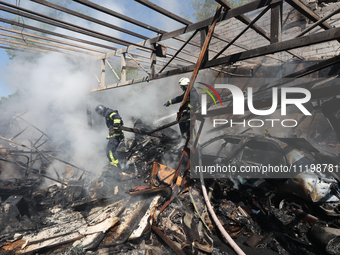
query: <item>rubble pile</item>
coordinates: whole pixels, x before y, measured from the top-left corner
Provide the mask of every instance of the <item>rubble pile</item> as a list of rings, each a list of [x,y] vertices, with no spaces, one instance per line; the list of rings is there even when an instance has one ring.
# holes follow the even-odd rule
[[[274,145],[284,149],[284,159],[290,164],[325,162],[338,164],[338,157],[334,155],[325,155],[301,139],[283,139],[254,135],[223,135],[201,145],[201,154],[195,153],[192,145],[177,146],[180,140],[173,129],[169,128],[162,131],[168,139],[161,139],[139,134],[133,139],[127,140],[118,150],[123,169],[106,165],[97,176],[90,175],[73,166],[67,165],[64,173],[54,180],[54,184],[44,188],[40,186],[48,177],[45,170],[50,159],[41,158],[41,169],[33,169],[21,159],[22,152],[16,146],[10,154],[11,147],[3,143],[1,151],[1,171],[5,173],[5,168],[11,167],[18,173],[16,178],[2,179],[0,183],[1,206],[0,211],[0,254],[191,254],[237,254],[227,241],[211,214],[203,193],[203,187],[207,189],[209,200],[220,224],[245,254],[340,254],[340,191],[337,175],[327,176],[316,172],[300,174],[293,178],[253,178],[235,177],[206,179],[204,184],[194,169],[190,169],[190,161],[196,157],[220,163],[225,160],[237,167],[241,165],[255,165],[264,161],[260,154],[270,149],[271,160],[275,159],[282,163],[275,155]],[[204,150],[219,139],[223,141],[215,154],[207,154]],[[151,130],[139,121],[134,126],[142,130]],[[31,154],[42,155],[36,150],[28,150]],[[220,153],[228,148],[225,156]],[[194,156],[191,160],[190,151]],[[272,146],[266,147],[266,142]]]

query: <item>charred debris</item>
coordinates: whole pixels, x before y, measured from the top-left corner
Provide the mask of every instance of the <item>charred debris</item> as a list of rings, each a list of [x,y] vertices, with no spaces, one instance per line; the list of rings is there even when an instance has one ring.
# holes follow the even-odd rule
[[[118,150],[124,164],[123,170],[106,166],[96,175],[74,165],[65,151],[44,132],[28,122],[21,115],[3,116],[1,137],[0,166],[1,173],[0,188],[1,204],[0,231],[0,254],[312,254],[340,254],[340,191],[337,176],[314,173],[301,173],[292,178],[215,178],[203,179],[194,169],[190,169],[190,161],[195,160],[221,162],[225,160],[237,167],[264,163],[297,164],[297,162],[340,165],[337,155],[326,155],[318,150],[303,138],[275,138],[268,135],[253,135],[246,132],[240,135],[225,135],[218,136],[200,145],[194,140],[179,146],[180,138],[172,127],[154,129],[138,120],[130,131],[137,132],[134,139],[128,139]],[[37,138],[25,137],[28,129],[34,130]],[[210,146],[215,146],[217,153],[204,153]],[[30,147],[18,141],[20,137],[31,143]],[[59,167],[53,165],[54,160],[60,162]],[[50,171],[55,172],[56,177],[51,177]]]

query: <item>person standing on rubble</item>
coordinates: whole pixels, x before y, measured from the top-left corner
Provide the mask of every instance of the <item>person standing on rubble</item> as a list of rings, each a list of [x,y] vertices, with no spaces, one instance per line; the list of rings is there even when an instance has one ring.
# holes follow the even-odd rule
[[[106,152],[108,160],[111,165],[117,167],[121,168],[120,167],[119,161],[116,155],[116,151],[120,143],[124,138],[124,131],[118,128],[122,126],[123,126],[123,121],[117,110],[113,110],[102,105],[98,105],[95,109],[96,112],[100,115],[104,117],[105,117],[107,127],[109,128],[109,136],[107,137],[108,141],[107,147],[106,148]]]
[[[180,131],[183,138],[185,138],[189,136],[190,124],[190,111],[194,111],[197,109],[199,100],[199,96],[195,88],[193,87],[192,87],[189,94],[187,99],[183,107],[183,112],[180,118],[184,118],[188,117],[188,119],[179,123]],[[183,94],[172,99],[167,101],[164,105],[165,107],[182,102],[187,89],[190,82],[190,78],[183,77],[179,80],[178,84],[181,89],[182,89],[183,93]]]

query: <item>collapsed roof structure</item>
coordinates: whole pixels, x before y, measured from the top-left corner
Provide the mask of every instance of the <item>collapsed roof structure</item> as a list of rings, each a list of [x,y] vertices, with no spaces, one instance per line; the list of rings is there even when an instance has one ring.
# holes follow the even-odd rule
[[[273,128],[263,139],[250,136],[221,136],[222,144],[213,156],[204,150],[214,139],[206,142],[199,158],[219,160],[221,152],[230,146],[234,152],[225,159],[238,165],[251,161],[254,165],[262,157],[255,152],[264,150],[267,155],[291,146],[297,158],[291,157],[291,152],[285,151],[281,156],[286,164],[294,164],[301,158],[314,162],[338,165],[336,157],[325,156],[302,138],[313,140],[316,146],[325,141],[332,144],[332,154],[338,154],[340,137],[339,102],[340,87],[337,83],[339,62],[340,23],[339,18],[340,4],[311,1],[307,3],[297,0],[255,0],[235,8],[227,0],[215,0],[219,4],[214,17],[193,23],[147,0],[135,0],[136,4],[146,7],[182,25],[174,31],[165,31],[88,0],[72,0],[78,4],[124,21],[138,27],[138,33],[45,0],[30,0],[38,4],[120,32],[133,38],[129,41],[93,30],[4,1],[0,1],[0,11],[73,32],[76,36],[70,36],[2,17],[0,21],[16,27],[17,29],[1,26],[1,40],[2,48],[13,50],[30,50],[42,52],[56,52],[69,55],[90,55],[100,68],[100,73],[96,77],[98,86],[90,92],[95,93],[187,73],[191,73],[191,89],[200,70],[209,70],[212,84],[219,79],[236,85],[245,92],[248,87],[255,87],[253,104],[256,109],[271,107],[273,99],[270,89],[285,86],[307,88],[311,93],[311,100],[307,107],[316,117],[306,124],[306,117],[299,115],[296,127],[290,131],[286,141],[270,137],[278,136]],[[13,141],[26,130],[20,130],[11,138],[0,137],[4,141],[37,152],[36,158],[25,165],[7,157],[2,159],[14,162],[27,173],[31,172],[45,178],[44,172],[49,158],[62,162],[79,173],[67,173],[72,176],[77,176],[77,181],[59,178],[52,180],[67,186],[67,190],[53,187],[36,192],[35,180],[25,179],[25,183],[15,183],[19,189],[8,189],[21,193],[20,186],[33,190],[30,199],[35,205],[25,211],[23,197],[7,197],[11,192],[3,188],[7,199],[4,204],[5,221],[9,215],[14,224],[18,218],[35,214],[31,211],[51,208],[66,197],[69,203],[62,204],[63,210],[54,208],[51,212],[59,213],[64,222],[51,215],[46,216],[48,228],[35,225],[31,228],[39,231],[30,234],[30,229],[14,237],[7,232],[2,241],[5,250],[20,253],[35,252],[74,241],[74,246],[85,250],[106,249],[110,252],[143,249],[146,254],[155,248],[157,255],[168,251],[151,236],[152,244],[143,242],[129,248],[125,243],[150,238],[151,229],[177,254],[208,253],[223,254],[223,249],[213,251],[213,241],[209,234],[226,237],[224,227],[235,239],[243,234],[249,237],[246,249],[264,246],[281,254],[305,252],[324,252],[335,255],[339,248],[339,202],[337,181],[317,176],[297,178],[305,180],[297,184],[291,180],[281,183],[262,181],[239,181],[238,185],[246,185],[237,195],[233,194],[233,181],[216,180],[214,205],[224,226],[220,226],[209,217],[200,193],[206,193],[204,181],[202,185],[187,176],[189,151],[188,140],[183,150],[173,149],[173,143],[155,139],[165,137],[155,133],[179,122],[177,121],[164,126],[146,129],[141,135],[152,135],[157,138],[139,140],[137,147],[129,147],[123,154],[134,163],[128,168],[133,172],[123,173],[118,177],[104,171],[95,181],[89,194],[94,200],[78,201],[83,198],[82,189],[89,186],[80,181],[87,171],[57,157],[53,156],[57,148],[41,151],[37,149],[38,144],[49,140],[45,133],[28,123],[42,135],[31,147]],[[221,101],[227,106],[217,107],[210,101],[206,116],[196,111],[195,118],[200,122],[199,133],[212,116],[223,116],[239,122],[253,118],[253,113],[241,118],[232,115],[233,107],[229,91],[221,91]],[[291,187],[297,187],[293,201],[276,196],[279,206],[271,206],[275,186],[281,187],[283,195]],[[112,187],[104,193],[105,201],[97,198],[109,178],[130,181],[138,176],[137,181],[125,185]],[[292,226],[295,237],[294,241],[304,245],[287,245],[284,238],[280,239],[276,229],[281,227],[285,233]],[[310,214],[316,203],[323,212],[318,219]],[[139,76],[129,80],[127,74],[129,69],[140,69]],[[212,130],[232,130],[229,122]],[[112,72],[117,83],[109,84],[107,75]],[[238,255],[245,253],[227,239]],[[197,138],[191,148],[200,152],[200,146]],[[132,197],[121,197],[117,190],[129,192]],[[118,60],[120,64],[119,73],[110,62]],[[42,162],[40,169],[34,169],[33,165],[38,159]],[[70,218],[73,222],[72,231],[66,228]],[[145,36],[147,30],[157,34],[153,37]],[[319,238],[322,230],[330,238]],[[327,119],[329,124],[318,123],[319,119]],[[275,230],[268,229],[267,222],[274,225]],[[149,193],[158,195],[146,198],[142,197]],[[299,94],[292,93],[290,98],[299,98]],[[92,122],[90,108],[88,114],[90,126]],[[140,186],[134,190],[129,190],[127,186]],[[310,201],[297,205],[302,198]],[[116,194],[114,198],[106,198],[107,194]],[[309,240],[317,240],[318,245],[311,244]],[[167,159],[160,159],[158,155],[167,155]],[[148,183],[148,187],[140,187],[144,181]],[[4,182],[2,187],[15,186]],[[76,216],[71,212],[70,207],[78,212]],[[94,40],[84,39],[79,35],[84,35]],[[207,182],[213,191],[215,184]],[[168,128],[167,135],[174,133]],[[301,136],[300,131],[309,130]],[[166,165],[156,164],[161,160]],[[143,195],[135,200],[134,195]],[[263,223],[265,216],[270,220]],[[11,226],[11,232],[18,230]],[[245,127],[241,133],[249,131]],[[293,137],[302,139],[288,140]],[[318,128],[309,128],[317,124]]]

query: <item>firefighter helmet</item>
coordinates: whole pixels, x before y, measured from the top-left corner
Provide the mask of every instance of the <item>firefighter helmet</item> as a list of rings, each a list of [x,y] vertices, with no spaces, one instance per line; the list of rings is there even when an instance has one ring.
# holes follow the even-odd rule
[[[179,81],[179,86],[188,86],[190,82],[190,79],[185,77],[182,77]]]
[[[95,110],[97,113],[98,114],[102,116],[104,116],[104,112],[106,107],[102,105],[98,105],[95,109]]]

